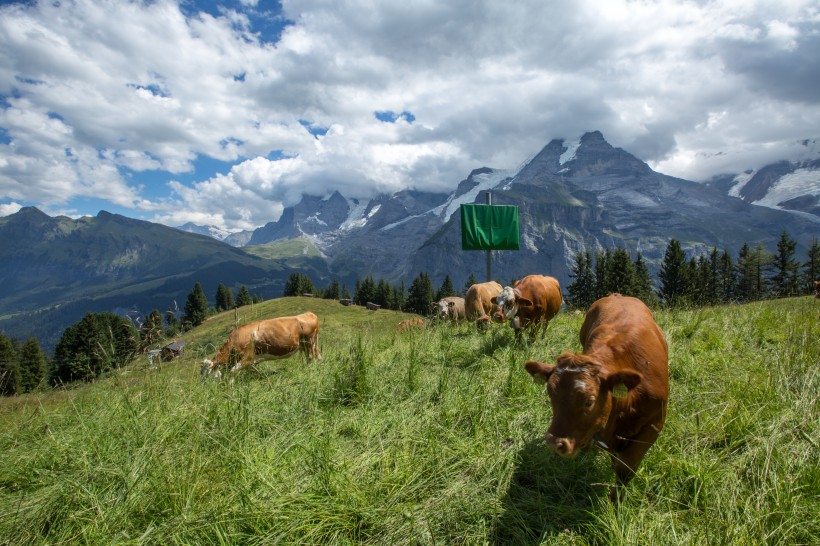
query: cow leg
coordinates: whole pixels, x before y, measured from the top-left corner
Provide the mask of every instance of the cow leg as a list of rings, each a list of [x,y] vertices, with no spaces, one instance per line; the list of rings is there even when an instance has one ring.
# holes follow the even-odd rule
[[[611,459],[616,476],[618,486],[625,485],[634,477],[636,470],[647,451],[655,442],[659,435],[660,428],[650,424],[641,430],[639,434],[632,438],[623,439],[619,440],[626,443],[626,447],[615,453],[610,454]]]

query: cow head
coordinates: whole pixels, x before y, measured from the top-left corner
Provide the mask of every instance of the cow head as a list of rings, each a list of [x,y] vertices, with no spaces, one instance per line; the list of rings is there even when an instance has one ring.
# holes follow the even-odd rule
[[[633,370],[622,370],[610,373],[599,363],[590,357],[582,354],[562,353],[554,366],[531,360],[525,362],[525,368],[536,383],[546,383],[553,415],[546,437],[549,447],[561,456],[571,457],[589,445],[596,433],[602,431],[606,425],[612,408],[612,390],[616,385],[623,384],[629,389],[636,387],[642,380],[641,374]]]
[[[492,318],[496,322],[502,322],[515,319],[521,307],[532,307],[533,304],[531,300],[523,296],[518,288],[506,286],[496,298],[498,309]]]
[[[211,375],[216,378],[221,378],[221,372],[210,359],[204,359],[200,370],[200,374],[201,378]]]
[[[452,313],[451,309],[454,304],[443,299],[434,304],[435,308],[435,314],[437,318],[442,319],[446,317]]]
[[[476,325],[479,331],[485,331],[491,328],[491,319],[489,315],[484,314],[476,319]]]

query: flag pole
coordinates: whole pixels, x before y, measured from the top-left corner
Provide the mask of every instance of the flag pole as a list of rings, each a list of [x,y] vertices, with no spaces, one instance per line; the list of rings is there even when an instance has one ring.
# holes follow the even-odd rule
[[[491,266],[492,250],[486,250],[486,260],[487,282],[492,281],[492,268]],[[487,191],[486,198],[486,205],[492,205],[491,193],[490,191]],[[492,230],[492,226],[490,224],[490,230]],[[490,239],[492,242],[492,235]]]

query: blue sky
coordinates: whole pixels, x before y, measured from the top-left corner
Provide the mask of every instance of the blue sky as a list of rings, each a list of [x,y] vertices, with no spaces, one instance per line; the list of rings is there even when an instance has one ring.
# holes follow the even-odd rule
[[[511,3],[474,0],[382,2],[350,0],[253,1],[65,1],[0,2],[0,216],[32,204],[50,214],[95,215],[100,209],[176,226],[189,221],[233,231],[255,228],[279,217],[283,207],[297,203],[303,194],[326,195],[338,189],[347,197],[364,198],[405,188],[450,192],[474,167],[514,168],[554,138],[574,139],[585,131],[600,130],[611,144],[630,151],[661,172],[695,180],[752,169],[799,153],[801,140],[817,138],[820,125],[820,7],[815,0],[599,1],[548,2],[527,0]]]

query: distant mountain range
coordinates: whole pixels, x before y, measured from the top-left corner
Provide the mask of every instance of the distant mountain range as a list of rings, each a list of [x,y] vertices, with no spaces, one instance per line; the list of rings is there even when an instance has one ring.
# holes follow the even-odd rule
[[[117,311],[123,314],[148,314],[152,309],[175,310],[181,317],[187,295],[198,280],[212,301],[219,282],[235,288],[244,283],[251,292],[265,298],[281,296],[286,278],[294,268],[325,279],[329,273],[323,261],[312,257],[295,256],[287,260],[268,260],[205,236],[186,233],[170,227],[103,212],[76,220],[65,217],[50,217],[35,208],[27,207],[10,216],[0,218],[0,327],[9,336],[23,339],[34,335],[46,349],[53,347],[64,329],[90,311]]]
[[[194,283],[199,281],[212,302],[219,282],[238,289],[240,283],[264,298],[281,296],[286,278],[294,271],[306,273],[321,288],[334,277],[350,286],[367,275],[409,285],[419,272],[426,272],[437,287],[448,274],[455,286],[462,286],[471,274],[483,281],[486,268],[485,252],[461,251],[459,205],[485,201],[489,190],[493,203],[519,206],[521,250],[492,252],[492,276],[503,283],[533,272],[555,275],[565,287],[577,252],[621,245],[633,253],[640,250],[655,273],[670,239],[676,237],[691,254],[724,247],[735,254],[744,243],[763,243],[772,251],[781,232],[787,230],[803,251],[820,232],[817,204],[820,194],[817,161],[787,164],[698,183],[656,173],[645,163],[624,150],[610,146],[600,132],[589,132],[577,141],[554,140],[518,169],[506,171],[484,167],[473,171],[450,194],[407,190],[366,200],[347,198],[337,191],[325,196],[304,196],[299,204],[286,208],[279,219],[248,233],[233,234],[189,224],[176,229],[102,212],[95,218],[52,218],[31,207],[0,220],[0,329],[15,338],[36,337],[49,349],[65,328],[90,311],[134,310],[137,314],[178,305],[179,314]]]
[[[487,192],[491,192],[493,203],[518,205],[521,213],[521,251],[493,253],[493,275],[504,282],[534,271],[553,274],[563,282],[568,282],[568,268],[579,251],[622,245],[633,252],[641,251],[655,272],[670,238],[678,238],[689,252],[704,252],[714,246],[735,252],[745,243],[763,243],[771,248],[784,228],[804,246],[820,229],[820,210],[816,207],[820,194],[820,174],[816,160],[770,166],[751,173],[719,177],[702,184],[663,175],[624,150],[612,147],[599,132],[592,132],[573,142],[554,140],[518,169],[507,171],[484,168],[474,170],[450,195],[407,190],[366,201],[349,199],[336,192],[326,197],[305,196],[299,204],[285,209],[280,219],[251,232],[248,246],[297,239],[326,259],[331,272],[341,278],[371,274],[394,282],[411,279],[424,270],[437,283],[447,274],[457,284],[472,274],[481,279],[487,270],[484,252],[461,252],[458,208],[462,203],[485,202]],[[772,208],[801,212],[803,218]]]
[[[765,166],[759,169],[733,175],[725,175],[712,178],[705,183],[717,188],[731,196],[740,198],[747,203],[773,208],[809,214],[820,217],[820,146],[816,140],[805,140],[800,142],[802,159],[794,161],[780,161]]]

